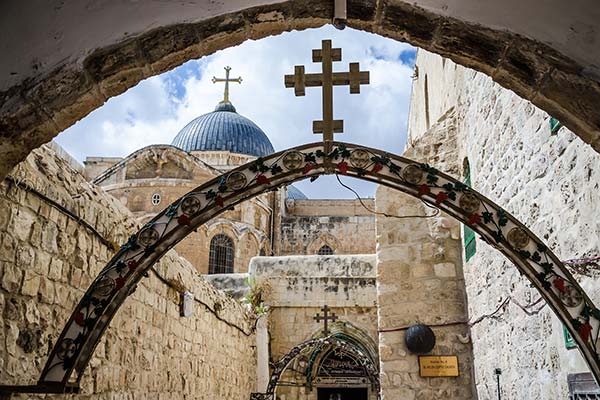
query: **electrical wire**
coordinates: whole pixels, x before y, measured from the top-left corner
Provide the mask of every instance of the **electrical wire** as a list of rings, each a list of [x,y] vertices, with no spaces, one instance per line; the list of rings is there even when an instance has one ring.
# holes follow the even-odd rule
[[[110,241],[97,231],[93,226],[58,202],[48,197],[31,186],[10,176],[7,176],[3,179],[10,184],[36,196],[65,215],[69,217],[92,233],[93,235],[97,237],[102,244],[114,251],[118,250],[118,246],[114,243]]]
[[[359,194],[351,187],[343,183],[340,178],[338,173],[335,174],[337,180],[339,184],[345,188],[353,193],[359,201],[362,207],[372,214],[384,216],[390,218],[404,219],[407,218],[430,218],[438,216],[440,214],[440,210],[437,208],[432,206],[421,200],[423,204],[430,208],[434,209],[434,214],[430,215],[406,215],[402,216],[380,212],[374,210],[368,207],[363,201]]]
[[[472,327],[488,319],[499,319],[506,311],[508,304],[512,303],[516,305],[529,316],[532,316],[540,313],[547,303],[544,302],[539,308],[531,309],[540,303],[544,299],[541,297],[531,303],[526,305],[522,305],[511,296],[509,296],[503,300],[497,308],[493,312],[483,315],[472,321],[456,321],[444,323],[427,325],[431,327],[443,327],[461,325]],[[402,331],[407,330],[411,326],[404,326],[400,327],[381,329],[377,331],[382,333],[389,332]]]
[[[229,326],[236,329],[246,336],[251,336],[254,332],[256,328],[257,318],[254,325],[254,328],[249,332],[235,324],[221,317],[215,309],[206,303],[199,299],[194,296],[194,301],[195,301],[203,306],[217,318],[218,320],[223,322]],[[149,268],[159,280],[164,284],[174,290],[180,294],[183,294],[180,289],[163,276],[153,267]]]

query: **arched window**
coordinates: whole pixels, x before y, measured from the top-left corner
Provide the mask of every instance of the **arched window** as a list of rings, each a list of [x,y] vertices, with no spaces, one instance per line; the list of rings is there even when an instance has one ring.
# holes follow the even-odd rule
[[[209,274],[233,273],[234,269],[234,242],[229,236],[222,234],[218,234],[213,237],[210,243],[209,262]]]
[[[334,253],[333,249],[327,245],[324,245],[318,250],[317,254],[320,255],[333,255]]]

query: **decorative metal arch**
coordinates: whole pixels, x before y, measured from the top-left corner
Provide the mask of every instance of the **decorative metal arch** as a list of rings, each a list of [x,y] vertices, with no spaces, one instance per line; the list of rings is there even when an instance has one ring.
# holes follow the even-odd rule
[[[378,375],[372,375],[379,372],[377,366],[379,363],[378,358],[373,356],[366,347],[366,346],[357,339],[340,331],[332,334],[330,336],[336,339],[346,342],[350,345],[354,346],[358,351],[351,354],[352,358],[358,355],[361,358],[355,360],[360,363],[364,368],[367,363],[373,366],[369,369],[365,368],[368,376],[379,394],[380,384]],[[312,386],[312,382],[318,377],[320,365],[326,357],[330,354],[331,350],[335,350],[334,347],[323,352],[323,346],[315,346],[310,355],[308,362],[308,366],[306,369],[306,374],[307,383]],[[371,375],[376,376],[376,380],[371,378]]]
[[[295,346],[283,357],[273,365],[273,369],[269,381],[266,392],[264,393],[252,393],[249,400],[273,400],[274,398],[276,387],[283,373],[294,360],[306,349],[327,347],[331,349],[337,349],[342,350],[359,360],[366,371],[368,376],[378,395],[378,399],[381,399],[381,394],[378,370],[370,356],[354,342],[338,334],[334,334],[326,337],[311,339]]]
[[[38,382],[38,386],[53,387],[55,391],[63,391],[77,386],[97,344],[116,312],[146,272],[157,260],[198,226],[237,204],[260,194],[308,177],[338,173],[376,182],[411,195],[437,207],[469,226],[484,240],[503,253],[530,280],[573,336],[596,379],[600,378],[600,362],[598,356],[598,342],[600,312],[560,261],[539,239],[514,217],[485,197],[453,178],[429,166],[387,152],[350,144],[331,142],[332,151],[326,155],[321,142],[301,146],[261,158],[226,173],[196,188],[169,206],[128,240],[95,279],[72,314],[51,353]]]

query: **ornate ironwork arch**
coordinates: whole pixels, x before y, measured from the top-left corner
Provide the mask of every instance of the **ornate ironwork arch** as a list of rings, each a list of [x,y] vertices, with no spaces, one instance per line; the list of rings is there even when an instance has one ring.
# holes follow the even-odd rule
[[[355,145],[333,142],[332,151],[326,154],[322,143],[308,144],[261,158],[226,173],[194,189],[165,209],[125,243],[92,283],[68,321],[49,357],[38,384],[60,391],[78,384],[98,342],[116,312],[146,272],[158,259],[201,224],[222,213],[232,206],[265,192],[296,181],[325,174],[339,173],[379,183],[401,191],[436,206],[473,229],[487,242],[500,251],[532,282],[573,336],[596,379],[600,378],[600,361],[598,357],[599,311],[558,258],[527,228],[502,208],[462,183],[430,166],[382,151]]]
[[[325,337],[311,339],[295,346],[285,355],[278,361],[274,364],[267,388],[266,393],[252,393],[249,400],[273,400],[277,384],[284,372],[295,359],[306,350],[312,348],[321,351],[325,347],[331,349],[341,350],[351,355],[361,362],[371,383],[378,394],[378,399],[381,399],[381,394],[379,376],[377,367],[369,354],[351,339],[339,334],[335,334]]]

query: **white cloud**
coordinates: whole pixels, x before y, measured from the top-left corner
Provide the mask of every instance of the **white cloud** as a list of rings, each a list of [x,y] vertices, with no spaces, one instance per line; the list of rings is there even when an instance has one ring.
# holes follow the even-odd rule
[[[293,73],[294,65],[305,65],[307,72],[320,72],[320,65],[311,61],[311,49],[320,47],[322,38],[332,38],[334,47],[342,47],[342,62],[334,63],[334,70],[347,70],[349,62],[360,62],[361,69],[370,71],[371,85],[361,86],[361,95],[349,95],[348,87],[336,87],[334,91],[334,118],[344,120],[345,133],[336,135],[337,140],[352,142],[385,149],[394,152],[401,152],[406,138],[406,125],[411,83],[412,67],[401,62],[407,53],[415,50],[409,45],[371,34],[347,29],[339,32],[330,26],[319,29],[287,33],[257,41],[248,41],[239,46],[220,51],[211,56],[188,62],[181,67],[160,76],[149,78],[122,95],[108,101],[104,106],[61,134],[57,141],[80,161],[87,156],[124,156],[146,145],[160,143],[170,143],[179,130],[194,118],[212,110],[222,98],[223,86],[211,83],[212,76],[224,76],[223,67],[230,64],[232,77],[243,76],[242,85],[231,84],[231,100],[239,113],[251,119],[267,133],[276,150],[318,140],[320,136],[312,134],[312,120],[321,119],[321,91],[317,88],[307,88],[305,97],[295,97],[293,89],[285,89],[282,76]],[[301,182],[296,185],[312,198],[352,198],[353,194],[338,185],[334,178],[322,177],[314,183]],[[373,184],[345,179],[363,195],[373,195]]]

